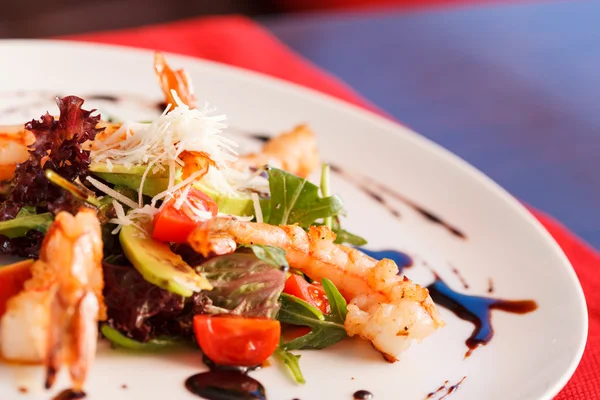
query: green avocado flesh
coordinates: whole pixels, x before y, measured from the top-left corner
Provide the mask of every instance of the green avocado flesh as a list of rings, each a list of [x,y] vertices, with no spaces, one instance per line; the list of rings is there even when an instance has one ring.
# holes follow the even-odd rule
[[[212,198],[218,206],[219,212],[232,215],[241,216],[255,216],[254,204],[249,194],[242,194],[242,197],[235,197],[222,194],[207,186],[202,184],[201,182],[197,182],[193,186],[203,192]],[[264,210],[265,204],[268,204],[269,199],[262,199],[258,201]]]
[[[121,228],[119,239],[126,257],[148,282],[176,294],[186,297],[190,296],[195,292],[213,289],[205,277],[196,273],[182,258],[171,250],[168,244],[157,241],[149,237],[145,237],[145,233],[132,225]]]
[[[90,171],[104,180],[115,185],[121,185],[132,189],[138,191],[141,183],[141,178],[147,168],[143,166],[134,166],[127,168],[121,165],[113,165],[111,172],[105,163],[93,163],[90,167]],[[250,195],[243,194],[239,197],[230,196],[218,192],[204,184],[198,182],[193,185],[212,198],[217,204],[218,208],[221,213],[239,216],[251,216],[255,215],[253,202]],[[168,171],[164,170],[153,174],[150,170],[144,182],[143,194],[151,197],[166,190],[168,186]],[[181,182],[181,169],[177,167],[177,176],[174,183]],[[263,208],[269,201],[261,198],[260,203]]]
[[[94,163],[90,165],[90,171],[105,181],[113,184],[127,187],[137,191],[139,190],[143,174],[147,169],[143,166],[132,166],[130,169],[122,165],[113,165],[110,171],[106,163]],[[162,192],[168,188],[169,179],[168,178],[168,171],[164,170],[155,172],[149,171],[144,182],[143,194],[152,197]],[[177,175],[175,182],[180,181],[181,169],[178,169]]]

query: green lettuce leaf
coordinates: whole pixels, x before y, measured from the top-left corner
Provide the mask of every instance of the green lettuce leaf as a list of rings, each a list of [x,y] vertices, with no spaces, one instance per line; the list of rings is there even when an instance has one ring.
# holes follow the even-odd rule
[[[341,198],[336,195],[325,197],[319,197],[319,187],[309,182],[305,179],[276,168],[270,168],[268,172],[269,176],[270,198],[268,210],[263,210],[263,214],[269,218],[264,220],[273,225],[286,225],[298,223],[302,228],[307,228],[317,220],[338,215],[343,213],[343,204]]]

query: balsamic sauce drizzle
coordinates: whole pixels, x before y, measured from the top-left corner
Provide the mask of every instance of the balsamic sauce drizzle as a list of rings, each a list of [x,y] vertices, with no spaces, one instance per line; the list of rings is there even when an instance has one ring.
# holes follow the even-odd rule
[[[439,387],[436,391],[430,393],[426,396],[426,400],[432,398],[445,391],[445,393],[439,397],[438,396],[437,400],[441,400],[449,396],[453,393],[457,391],[462,383],[465,381],[466,377],[465,375],[459,382],[455,384],[448,387],[449,380],[446,380],[443,385]]]
[[[507,300],[462,294],[453,290],[443,281],[436,274],[434,282],[427,287],[432,298],[435,303],[451,311],[458,317],[474,324],[474,329],[469,338],[465,342],[468,348],[465,358],[471,355],[472,351],[481,345],[485,345],[490,342],[494,334],[493,328],[491,324],[491,311],[495,309],[517,314],[524,314],[529,313],[537,309],[537,303],[532,300]]]
[[[97,100],[111,102],[117,102],[121,99],[120,98],[114,95],[102,94],[94,94],[84,97],[84,100]]]
[[[465,289],[469,289],[469,286],[467,282],[464,277],[456,267],[452,266],[452,271],[457,277]]]
[[[488,281],[488,288],[487,292],[489,293],[493,293],[494,291],[494,286],[493,279],[490,277]]]
[[[441,400],[449,396],[454,392],[458,390],[461,384],[465,381],[466,377],[465,375],[461,380],[454,385],[450,386],[447,391],[446,394],[439,398],[438,400]]]
[[[449,382],[449,380],[446,380],[443,385],[442,385],[435,390],[435,391],[428,393],[428,396],[427,394],[426,399],[429,399],[435,396],[439,393],[446,389]]]
[[[69,400],[82,399],[86,397],[86,396],[85,392],[81,391],[77,391],[70,389],[65,389],[52,398],[52,400]]]
[[[248,376],[248,372],[260,368],[260,366],[249,367],[227,366],[217,365],[204,355],[203,362],[210,368],[209,372],[196,374],[188,378],[185,382],[186,388],[192,393],[200,397],[210,400],[267,400],[266,393],[263,385],[255,379]]]
[[[374,397],[372,393],[366,390],[358,390],[353,394],[354,400],[370,400]]]
[[[465,241],[467,237],[464,232],[446,221],[436,214],[424,208],[408,198],[385,185],[378,182],[369,177],[368,184],[363,183],[364,179],[361,179],[354,175],[347,172],[335,165],[331,164],[330,167],[332,172],[336,173],[348,181],[354,184],[360,189],[391,212],[394,216],[399,217],[400,213],[388,204],[382,196],[374,191],[371,187],[375,188],[378,191],[386,194],[410,207],[430,222],[440,225],[453,235]]]
[[[255,379],[250,377],[246,374],[230,370],[225,370],[213,369],[208,372],[200,373],[194,375],[188,378],[185,382],[186,388],[192,393],[202,398],[209,400],[266,400],[266,394],[263,385]]]

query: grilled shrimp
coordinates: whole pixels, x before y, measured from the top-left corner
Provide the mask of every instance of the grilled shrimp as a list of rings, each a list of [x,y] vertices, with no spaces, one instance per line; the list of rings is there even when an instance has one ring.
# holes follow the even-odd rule
[[[29,158],[27,146],[33,144],[35,140],[34,136],[31,132],[24,129],[23,125],[13,125],[9,126],[0,126],[0,181],[5,180],[9,180],[13,177],[16,165],[25,161]]]
[[[191,108],[195,108],[196,104],[196,98],[194,94],[194,90],[190,79],[186,72],[182,69],[176,70],[172,70],[167,63],[163,54],[159,52],[155,52],[154,65],[155,72],[159,82],[159,84],[165,96],[165,102],[175,108],[176,102],[172,94],[173,89],[176,93],[180,100]]]
[[[356,249],[334,244],[335,234],[324,226],[312,226],[307,233],[297,225],[274,226],[269,224],[246,222],[234,219],[216,218],[201,225],[191,234],[188,240],[193,249],[206,256],[210,253],[224,254],[235,250],[237,244],[259,244],[276,246],[286,250],[286,257],[291,267],[296,268],[316,280],[330,279],[349,302],[345,328],[350,336],[357,335],[372,342],[374,346],[389,362],[396,361],[399,354],[408,348],[413,340],[420,341],[444,324],[427,290],[411,282],[408,278],[397,276],[398,268],[393,261],[386,259],[378,261]]]
[[[319,166],[319,153],[315,134],[307,125],[299,125],[289,132],[283,133],[269,140],[263,147],[260,153],[256,153],[245,155],[240,157],[235,166],[239,167],[248,166],[257,167],[269,164],[276,166],[301,177],[306,177]]]
[[[6,312],[0,321],[0,353],[7,361],[34,363],[44,363],[46,368],[46,388],[51,387],[62,364],[68,365],[71,379],[75,390],[81,390],[89,367],[95,356],[97,337],[97,322],[107,318],[102,294],[103,280],[101,261],[103,256],[100,224],[93,210],[83,209],[76,216],[63,212],[59,213],[44,238],[39,259],[32,266],[32,278],[26,282],[23,290],[8,301]]]

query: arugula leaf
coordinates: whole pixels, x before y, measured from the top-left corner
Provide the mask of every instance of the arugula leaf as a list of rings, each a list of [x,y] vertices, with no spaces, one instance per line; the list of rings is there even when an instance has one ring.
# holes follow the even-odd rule
[[[295,296],[285,293],[281,293],[281,300],[289,303],[289,312],[296,315],[299,321],[304,319],[308,313],[313,315],[309,318],[315,318],[320,321],[325,321],[325,315],[316,307]],[[305,322],[310,322],[310,320],[306,320]]]
[[[276,168],[270,168],[268,172],[269,176],[270,198],[268,210],[264,210],[263,214],[269,216],[268,223],[274,225],[282,225],[298,223],[301,227],[307,228],[318,219],[335,216],[343,212],[343,204],[341,198],[336,195],[325,197],[319,197],[319,187],[309,182],[305,179]]]
[[[242,245],[238,247],[243,247],[251,249],[255,256],[259,259],[277,268],[281,268],[285,271],[289,270],[289,265],[285,256],[286,252],[282,249],[278,247],[267,245]]]
[[[355,246],[363,246],[367,244],[367,240],[359,236],[340,228],[340,229],[333,231],[336,235],[336,240],[333,242],[339,244],[345,243]]]
[[[346,302],[332,282],[327,279],[323,279],[322,284],[330,302],[331,310],[331,314],[323,314],[315,307],[296,297],[284,294],[280,297],[282,304],[277,318],[282,322],[290,324],[310,327],[311,331],[307,334],[292,340],[282,345],[285,350],[308,349],[322,349],[331,346],[346,337],[346,332],[344,328],[344,321],[347,313],[346,306]]]
[[[284,362],[295,381],[300,384],[305,384],[306,382],[301,371],[299,363],[300,355],[296,355],[284,349],[280,344],[275,351],[275,355]]]
[[[333,283],[328,279],[324,278],[321,282],[327,296],[330,306],[331,311],[330,316],[336,321],[343,324],[347,315],[347,302],[341,294]]]
[[[340,219],[339,217],[334,217],[332,223],[331,229],[336,235],[336,239],[333,243],[340,244],[346,243],[355,246],[363,246],[367,244],[367,240],[346,230],[342,229]],[[324,223],[315,223],[314,225],[320,226],[325,225]]]
[[[27,210],[22,210],[18,213],[16,218],[0,222],[0,234],[4,235],[9,238],[25,236],[28,231],[32,230],[36,230],[40,232],[45,233],[49,227],[53,220],[51,213],[32,214]]]

